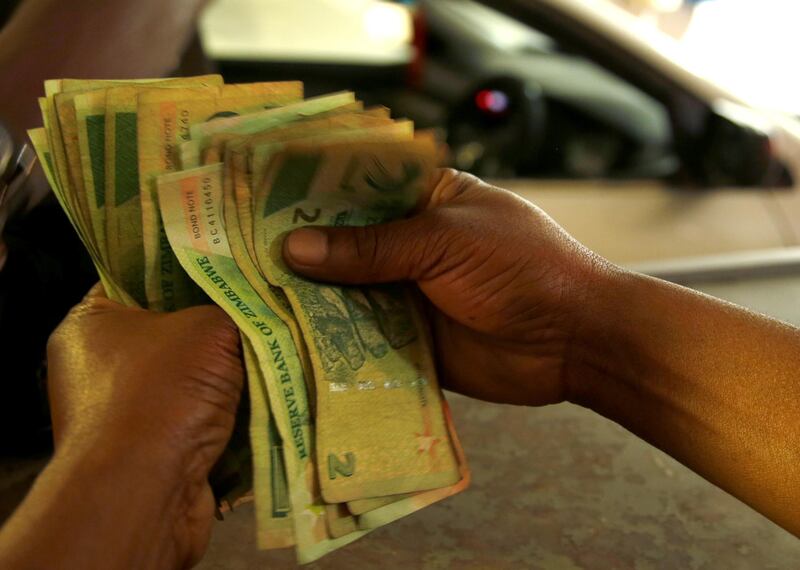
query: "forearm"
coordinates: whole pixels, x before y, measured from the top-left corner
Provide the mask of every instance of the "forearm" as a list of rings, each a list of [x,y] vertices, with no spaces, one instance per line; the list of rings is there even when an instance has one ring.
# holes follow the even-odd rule
[[[598,297],[593,319],[578,336],[587,340],[575,348],[571,377],[574,399],[631,430],[794,533],[800,535],[800,330],[689,290],[646,277],[619,273]]]
[[[194,19],[202,0],[184,0],[165,2],[158,0],[140,0],[136,2],[84,0],[65,2],[58,0],[25,0],[0,35],[0,118],[8,122],[17,137],[24,135],[24,130],[37,124],[37,97],[41,94],[43,79],[64,77],[133,78],[163,75],[176,68],[183,50],[194,31]]]
[[[137,457],[135,452],[110,454],[99,451],[88,454],[58,453],[39,478],[30,493],[0,533],[0,567],[12,570],[43,568],[122,569],[177,568],[181,563],[175,550],[174,529],[182,497],[177,487],[159,478],[159,465],[149,465],[145,456]]]

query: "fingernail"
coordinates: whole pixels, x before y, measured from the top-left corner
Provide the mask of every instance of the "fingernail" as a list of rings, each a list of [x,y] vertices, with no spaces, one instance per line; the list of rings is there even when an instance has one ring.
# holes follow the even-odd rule
[[[323,232],[312,228],[301,228],[290,233],[286,240],[286,250],[291,260],[300,265],[314,266],[322,264],[328,257],[329,251],[327,235]]]

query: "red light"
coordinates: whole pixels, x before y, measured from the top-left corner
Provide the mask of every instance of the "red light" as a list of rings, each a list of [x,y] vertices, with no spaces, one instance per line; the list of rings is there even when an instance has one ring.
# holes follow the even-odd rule
[[[509,106],[509,99],[507,95],[501,91],[485,89],[477,92],[475,96],[475,105],[482,111],[492,114],[501,114],[507,111]]]
[[[478,108],[484,111],[489,111],[491,108],[492,92],[488,90],[480,90],[475,96],[475,102]]]

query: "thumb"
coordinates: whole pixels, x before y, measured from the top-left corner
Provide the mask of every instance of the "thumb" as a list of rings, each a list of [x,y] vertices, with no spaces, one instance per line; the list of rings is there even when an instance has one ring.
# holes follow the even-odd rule
[[[425,213],[413,218],[377,225],[335,228],[311,226],[295,230],[288,235],[283,244],[283,257],[288,266],[297,273],[318,280],[350,284],[378,283],[396,281],[421,279],[442,256],[436,246],[444,241],[437,239],[432,216]]]

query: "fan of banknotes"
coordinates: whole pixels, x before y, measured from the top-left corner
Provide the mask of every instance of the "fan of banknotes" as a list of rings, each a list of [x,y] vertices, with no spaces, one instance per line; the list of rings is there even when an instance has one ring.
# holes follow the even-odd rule
[[[435,374],[430,334],[413,291],[402,285],[343,287],[304,280],[285,268],[281,254],[282,240],[288,231],[306,225],[367,225],[405,216],[418,200],[437,161],[437,144],[429,133],[415,133],[411,122],[391,119],[386,108],[365,108],[349,91],[304,100],[301,82],[226,85],[218,75],[141,81],[48,80],[40,104],[45,127],[29,133],[56,196],[93,259],[109,297],[127,305],[167,312],[212,301],[225,310],[240,328],[248,380],[249,416],[243,419],[246,461],[236,462],[242,450],[226,455],[229,470],[245,469],[255,502],[258,545],[265,549],[295,546],[300,563],[310,562],[376,528],[467,488],[470,474]]]

